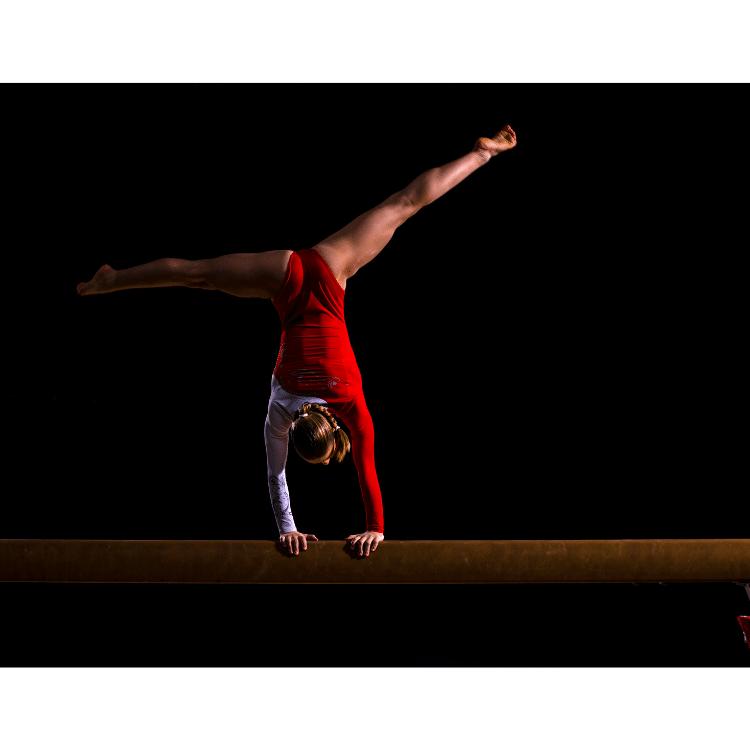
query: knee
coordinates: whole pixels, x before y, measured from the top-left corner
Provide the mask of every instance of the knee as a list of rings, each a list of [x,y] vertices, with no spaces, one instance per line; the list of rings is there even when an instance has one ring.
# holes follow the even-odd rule
[[[417,202],[417,198],[416,193],[408,188],[395,193],[389,197],[388,202],[394,206],[406,210],[410,208],[416,208]]]
[[[176,258],[162,258],[160,262],[160,271],[165,280],[174,283],[181,284],[185,284],[196,279],[197,275],[196,271],[193,267],[194,262],[187,260]]]
[[[394,194],[389,198],[389,202],[397,216],[399,225],[419,211],[423,205],[418,195],[414,191],[410,191],[408,188]]]
[[[208,266],[209,261],[200,260],[194,261],[178,261],[182,264],[177,271],[181,281],[187,286],[202,288],[212,288],[210,281],[211,272]]]

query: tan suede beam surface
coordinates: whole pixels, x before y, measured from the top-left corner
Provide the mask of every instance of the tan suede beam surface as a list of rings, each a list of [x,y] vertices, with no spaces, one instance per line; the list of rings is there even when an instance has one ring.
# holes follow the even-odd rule
[[[108,540],[0,539],[0,582],[252,583],[493,583],[750,581],[750,539],[543,540],[400,541],[386,540],[369,559],[350,558],[343,542],[328,541],[313,543],[299,557],[289,558],[271,541],[213,540]]]

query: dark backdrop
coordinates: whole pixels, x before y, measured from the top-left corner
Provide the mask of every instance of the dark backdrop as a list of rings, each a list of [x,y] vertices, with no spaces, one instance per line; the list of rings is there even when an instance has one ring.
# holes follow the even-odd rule
[[[6,369],[14,386],[4,389],[10,474],[20,479],[3,506],[2,536],[272,538],[276,533],[266,489],[263,423],[279,335],[279,321],[270,303],[186,288],[130,291],[93,298],[77,298],[74,287],[106,261],[118,269],[164,256],[203,258],[232,252],[312,246],[428,169],[464,154],[479,137],[511,121],[519,136],[519,148],[494,160],[400,227],[385,252],[348,282],[346,314],[376,427],[377,459],[389,538],[477,538],[671,536],[740,536],[749,532],[737,502],[747,493],[736,484],[743,450],[732,430],[740,425],[739,359],[747,336],[740,318],[740,255],[747,245],[737,180],[747,173],[747,120],[737,87],[405,85],[63,87],[5,88],[5,217]],[[354,466],[309,467],[292,455],[288,475],[298,526],[323,538],[339,538],[364,527]]]
[[[747,141],[746,88],[722,86],[405,85],[5,87],[2,123],[5,479],[0,515],[0,537],[274,538],[276,531],[267,494],[262,430],[280,327],[271,303],[188,289],[141,290],[78,299],[74,286],[106,262],[120,268],[165,256],[203,258],[231,252],[312,246],[431,167],[458,157],[509,120],[519,134],[519,148],[493,161],[401,227],[380,257],[348,282],[347,317],[375,424],[388,538],[747,537],[744,398],[745,296]],[[735,618],[749,606],[738,586],[466,587],[196,587],[4,585],[1,664],[263,665],[748,664]],[[326,539],[362,530],[363,515],[353,466],[309,467],[291,455],[288,473],[297,525]]]

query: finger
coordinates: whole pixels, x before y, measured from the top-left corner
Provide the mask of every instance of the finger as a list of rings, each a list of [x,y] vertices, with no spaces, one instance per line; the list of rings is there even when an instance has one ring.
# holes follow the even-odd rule
[[[307,549],[307,538],[308,537],[304,536],[302,538],[302,543],[303,551],[306,551]]]
[[[363,555],[363,551],[364,539],[362,538],[360,538],[358,542],[359,546],[359,556],[361,556]]]
[[[359,535],[352,535],[352,537],[350,537],[352,546],[356,545],[357,541],[361,538],[360,537]]]
[[[294,554],[297,555],[299,554],[299,538],[300,537],[296,536],[293,538],[294,548]]]
[[[373,553],[377,548],[379,544],[379,540],[376,538],[373,543],[371,552],[372,551]]]
[[[317,537],[313,534],[309,534],[307,538],[311,541],[319,541]]]
[[[365,554],[366,557],[369,557],[372,540],[371,538],[367,538],[364,544]]]

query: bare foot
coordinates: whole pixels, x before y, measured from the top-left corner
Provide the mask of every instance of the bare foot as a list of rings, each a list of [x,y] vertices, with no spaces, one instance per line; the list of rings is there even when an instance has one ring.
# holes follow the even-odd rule
[[[112,291],[112,288],[116,272],[110,265],[105,264],[99,269],[91,280],[87,282],[81,282],[76,286],[77,293],[81,296],[96,294]]]
[[[504,151],[514,148],[517,143],[517,138],[515,133],[510,125],[505,125],[493,138],[481,137],[477,140],[474,149],[483,155],[488,160],[494,156]]]

